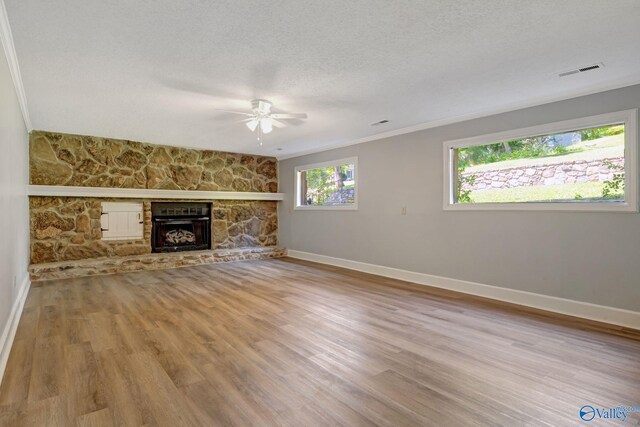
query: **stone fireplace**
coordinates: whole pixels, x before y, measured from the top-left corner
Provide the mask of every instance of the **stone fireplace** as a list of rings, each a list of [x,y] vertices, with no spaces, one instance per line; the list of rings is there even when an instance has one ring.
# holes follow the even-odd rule
[[[30,178],[31,272],[32,280],[166,268],[245,259],[259,259],[283,256],[287,251],[277,246],[278,219],[277,206],[281,196],[277,191],[277,159],[270,157],[160,146],[132,141],[35,131],[30,136]],[[129,240],[111,240],[104,237],[101,225],[102,205],[106,202],[133,202],[142,204],[142,236]]]
[[[211,205],[207,203],[182,203],[161,202],[151,203],[152,221],[152,252],[172,252],[211,249]]]

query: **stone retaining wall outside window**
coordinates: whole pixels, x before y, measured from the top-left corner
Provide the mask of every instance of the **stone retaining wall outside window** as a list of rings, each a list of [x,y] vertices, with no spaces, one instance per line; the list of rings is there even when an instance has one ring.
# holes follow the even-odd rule
[[[601,182],[612,179],[614,173],[624,173],[624,171],[610,169],[607,163],[617,166],[624,166],[624,157],[616,157],[608,159],[580,160],[570,162],[523,166],[519,167],[480,171],[465,171],[460,176],[475,176],[475,183],[471,186],[467,183],[463,184],[463,190],[480,190],[492,188],[509,188],[527,186],[549,185],[570,183]]]

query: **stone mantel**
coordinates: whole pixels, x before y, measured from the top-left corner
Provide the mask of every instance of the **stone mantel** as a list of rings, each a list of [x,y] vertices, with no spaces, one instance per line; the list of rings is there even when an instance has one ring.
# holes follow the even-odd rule
[[[203,200],[250,200],[273,201],[282,201],[284,197],[283,193],[249,192],[217,191],[145,189],[131,188],[80,187],[76,186],[47,185],[28,185],[28,196],[35,196],[76,197],[111,198],[156,199],[180,199]]]

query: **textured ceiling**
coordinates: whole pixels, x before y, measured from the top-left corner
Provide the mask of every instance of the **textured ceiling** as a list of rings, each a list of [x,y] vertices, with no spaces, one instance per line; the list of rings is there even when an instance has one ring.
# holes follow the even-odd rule
[[[191,147],[283,156],[344,144],[380,133],[415,125],[576,95],[598,89],[640,82],[640,56],[637,51],[640,40],[640,0],[562,0],[356,1],[332,0],[312,1],[98,0],[5,0],[33,125],[37,129],[104,136]],[[215,109],[249,109],[249,100],[257,97],[270,99],[278,112],[307,112],[309,117],[266,135],[264,147],[258,147],[254,135],[238,121],[242,118]],[[602,70],[560,79],[556,73],[598,62],[606,64]],[[391,122],[372,128],[369,123],[384,119]]]

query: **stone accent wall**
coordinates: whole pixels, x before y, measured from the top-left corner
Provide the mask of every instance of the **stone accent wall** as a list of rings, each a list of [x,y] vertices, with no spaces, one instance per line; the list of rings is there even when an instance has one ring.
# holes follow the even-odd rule
[[[525,166],[475,172],[471,171],[464,172],[461,176],[469,176],[474,175],[476,178],[473,186],[466,184],[462,185],[464,190],[480,190],[492,188],[509,188],[523,186],[530,186],[590,182],[601,182],[612,179],[614,173],[625,173],[621,170],[612,170],[607,166],[607,162],[620,167],[624,165],[624,157],[614,157],[614,158],[594,160],[579,160],[568,162]]]
[[[151,253],[151,220],[150,203],[144,202],[144,232],[142,240],[113,241],[103,241],[100,222],[101,200],[90,198],[56,197],[30,197],[30,233],[31,263],[34,264],[102,257],[111,257]]]
[[[278,192],[277,162],[275,158],[213,151],[169,147],[131,141],[38,131],[33,131],[30,138],[30,183],[36,185],[58,185],[119,188],[137,188],[183,190],[263,192]]]
[[[151,250],[151,200],[142,200],[144,208],[144,233],[142,240],[101,241],[100,218],[101,201],[118,201],[113,199],[103,200],[91,198],[59,197],[30,197],[31,264],[36,264],[107,257],[112,258],[149,254]],[[212,249],[222,249],[272,247],[277,245],[277,201],[249,201],[219,200],[212,202]]]
[[[217,249],[225,249],[264,246],[277,246],[277,232],[278,228],[277,211],[277,202],[269,201],[242,201],[226,200],[224,201],[217,201],[213,204],[212,221],[212,248]]]
[[[278,192],[277,160],[271,157],[161,146],[131,141],[39,131],[33,131],[30,138],[30,183],[34,185],[47,185],[184,190],[252,192]],[[139,263],[157,265],[159,261],[149,261],[161,255],[151,253],[151,200],[142,200],[144,208],[144,227],[143,238],[138,240],[108,241],[101,240],[100,219],[101,202],[118,200],[68,197],[30,197],[31,265],[51,263],[67,263],[62,269],[75,268],[73,263],[80,260],[94,260],[96,265],[106,264],[127,268],[115,260],[141,257]],[[225,256],[213,255],[214,251],[245,249],[254,255],[277,245],[277,201],[238,201],[212,200],[212,251],[191,257],[185,255],[170,259],[179,266],[183,259],[192,259],[194,263],[225,260]],[[83,270],[91,270],[90,262]]]

